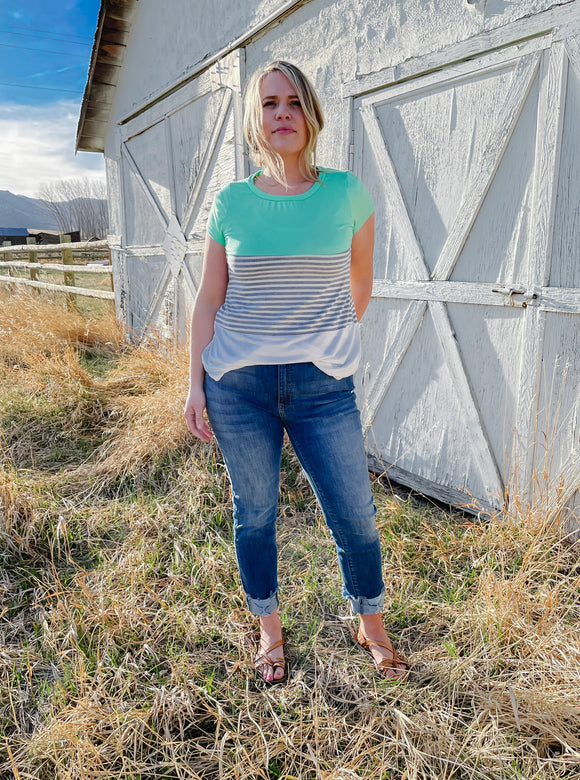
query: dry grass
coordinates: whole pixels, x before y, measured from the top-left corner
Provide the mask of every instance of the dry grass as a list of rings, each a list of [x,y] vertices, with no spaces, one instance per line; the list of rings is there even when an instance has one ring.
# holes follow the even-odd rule
[[[178,347],[127,347],[113,320],[86,321],[35,295],[0,299],[1,408],[4,439],[0,494],[2,629],[0,649],[1,776],[45,779],[150,778],[272,778],[325,780],[443,778],[580,778],[580,567],[576,548],[563,544],[545,509],[497,517],[485,524],[411,498],[397,498],[377,479],[374,485],[382,543],[389,609],[385,616],[388,629],[414,666],[409,683],[396,685],[376,677],[370,659],[349,640],[351,620],[342,600],[334,551],[311,494],[290,450],[285,450],[279,539],[281,591],[291,673],[289,685],[268,688],[257,682],[251,669],[254,631],[237,578],[226,475],[216,449],[191,443],[181,419],[186,373],[186,356]],[[550,493],[550,514],[558,509],[558,491]]]

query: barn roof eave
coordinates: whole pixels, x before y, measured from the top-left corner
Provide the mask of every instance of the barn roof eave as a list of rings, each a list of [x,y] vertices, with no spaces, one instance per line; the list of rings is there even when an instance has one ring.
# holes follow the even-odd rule
[[[105,133],[108,124],[115,91],[124,57],[127,39],[129,35],[136,0],[102,0],[95,34],[87,80],[82,100],[76,138],[76,151],[104,152]]]

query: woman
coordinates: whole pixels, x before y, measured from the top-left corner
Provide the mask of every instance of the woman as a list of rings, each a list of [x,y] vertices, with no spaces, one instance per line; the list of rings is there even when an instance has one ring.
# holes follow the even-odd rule
[[[350,173],[315,167],[316,140],[324,122],[316,94],[300,69],[278,60],[253,75],[246,92],[244,128],[253,156],[262,170],[246,179],[229,185],[217,195],[208,222],[202,278],[192,314],[190,388],[184,413],[190,432],[207,443],[214,433],[224,458],[232,488],[236,555],[249,609],[260,618],[260,640],[254,666],[266,682],[280,681],[285,673],[282,630],[278,609],[277,556],[275,531],[283,434],[285,429],[317,497],[336,544],[344,591],[361,623],[355,640],[372,653],[378,670],[387,677],[400,678],[409,667],[394,651],[381,621],[384,597],[379,540],[352,377],[360,357],[359,322],[371,298],[374,231],[373,205],[362,183]],[[211,428],[203,418],[206,405]]]

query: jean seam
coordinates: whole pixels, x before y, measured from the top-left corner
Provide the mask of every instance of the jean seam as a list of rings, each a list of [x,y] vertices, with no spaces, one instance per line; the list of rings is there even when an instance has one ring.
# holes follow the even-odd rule
[[[314,475],[315,470],[308,467],[308,459],[304,458],[300,448],[289,434],[292,445],[301,463],[308,468],[309,476],[320,498],[321,507],[324,515],[329,518],[332,516],[334,531],[337,535],[340,543],[345,552],[350,576],[356,592],[358,593],[359,587],[357,579],[354,572],[351,560],[351,552],[349,547],[345,546],[343,536],[338,526],[332,513],[327,510],[324,505],[325,494],[321,489],[317,479]],[[360,598],[360,596],[353,595],[354,598]]]
[[[256,583],[252,581],[251,571],[248,567],[248,562],[241,564],[247,556],[247,550],[240,542],[238,538],[238,527],[239,513],[236,508],[235,487],[239,483],[232,479],[227,454],[230,449],[228,445],[224,446],[224,441],[220,441],[222,432],[226,438],[230,434],[226,431],[218,431],[219,426],[216,427],[215,434],[225,462],[232,491],[232,496],[234,523],[234,546],[239,573],[246,596],[256,600],[262,600],[254,595],[249,596],[244,579],[249,579],[248,586],[252,588],[253,593],[260,592],[256,587]],[[211,379],[213,386],[209,394],[214,395],[217,403],[218,396],[229,397],[233,394],[240,394],[246,404],[255,407],[254,399],[246,394],[240,393],[238,388],[230,387]],[[283,426],[280,419],[280,415],[260,400],[259,412],[268,416],[279,428],[280,441],[279,446],[275,448],[278,461],[280,459],[283,440]],[[271,507],[274,517],[272,530],[276,563],[277,561],[276,524],[279,502],[279,480],[280,466],[278,462],[277,466],[278,480],[275,499],[273,493]],[[277,565],[272,579],[273,593],[277,596],[279,588]],[[248,502],[243,500],[244,510],[248,508]],[[210,406],[208,396],[208,407]]]
[[[234,546],[237,564],[240,577],[245,592],[248,597],[254,600],[265,600],[263,599],[258,599],[257,597],[249,596],[243,581],[244,577],[243,578],[242,571],[245,575],[245,568],[241,563],[240,548],[238,543],[234,535]],[[277,594],[279,589],[279,583],[277,573],[274,579],[275,588],[273,592],[273,595]]]

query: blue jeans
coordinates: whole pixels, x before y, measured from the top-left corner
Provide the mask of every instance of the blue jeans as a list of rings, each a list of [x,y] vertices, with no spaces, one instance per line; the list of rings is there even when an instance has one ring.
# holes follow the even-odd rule
[[[278,608],[276,527],[282,444],[285,429],[315,493],[335,542],[343,581],[343,596],[350,600],[354,613],[373,614],[382,611],[384,599],[380,544],[375,519],[376,510],[371,492],[359,414],[356,404],[352,377],[336,380],[310,363],[250,366],[228,372],[217,382],[206,374],[205,387],[208,417],[224,459],[232,487],[235,549],[242,582],[250,611],[266,617]]]

